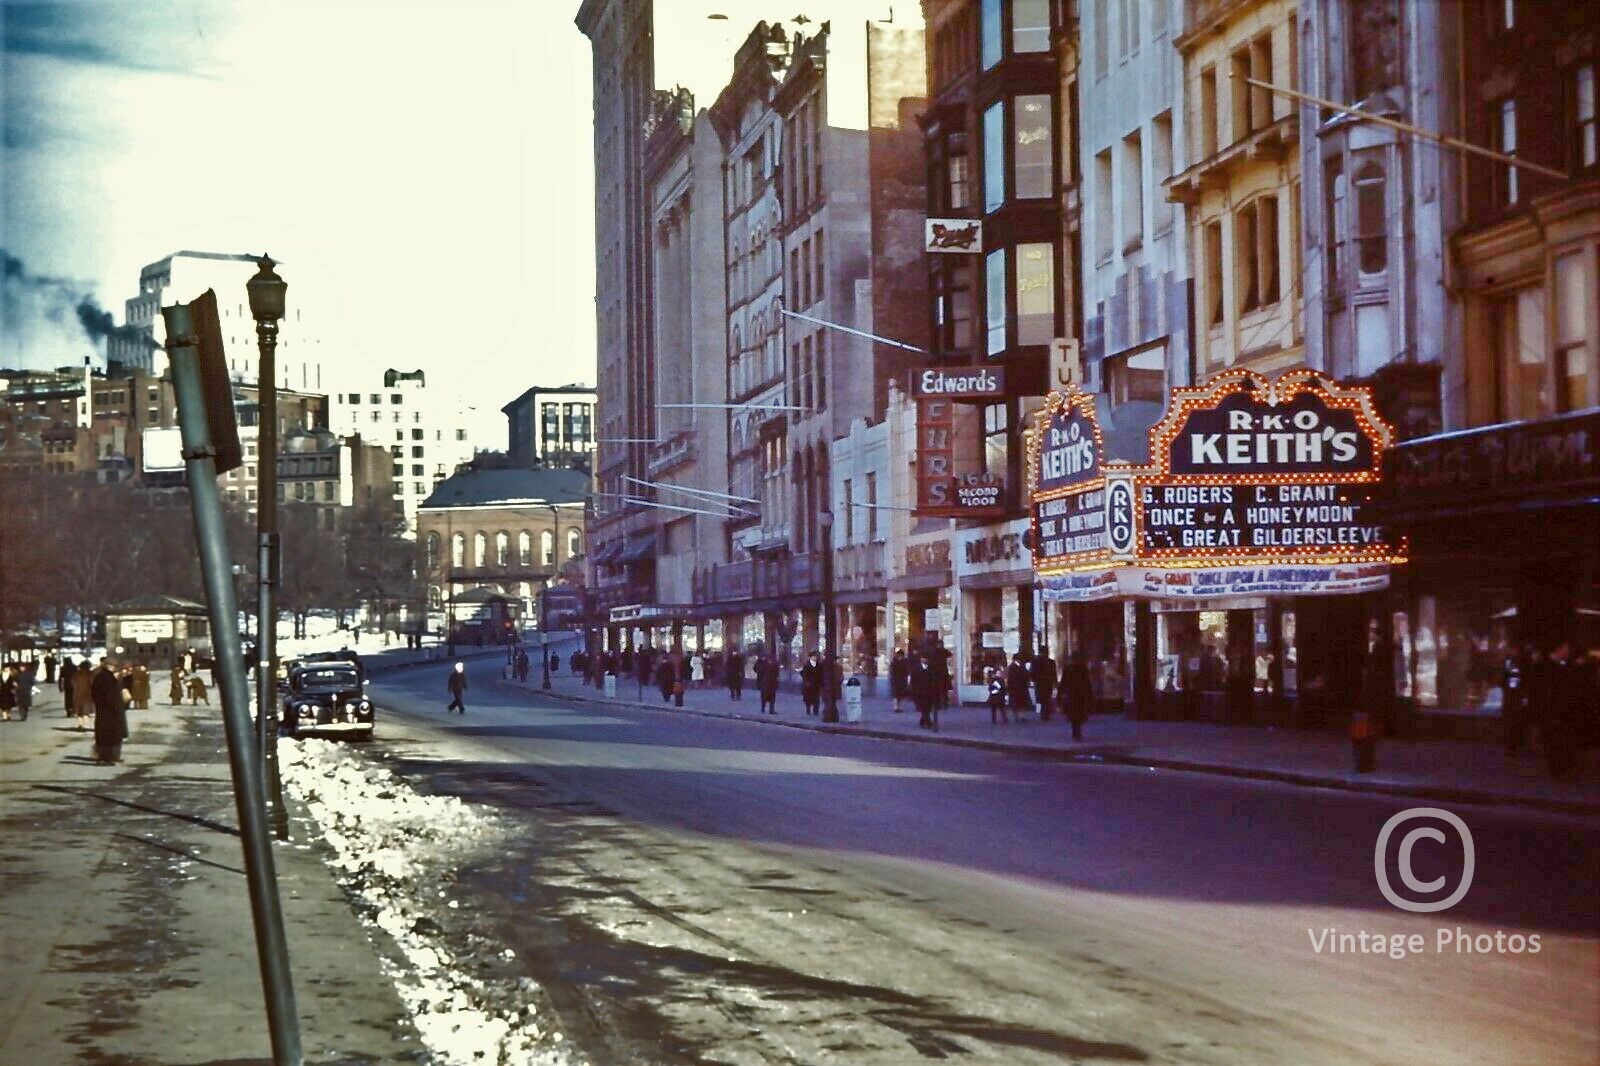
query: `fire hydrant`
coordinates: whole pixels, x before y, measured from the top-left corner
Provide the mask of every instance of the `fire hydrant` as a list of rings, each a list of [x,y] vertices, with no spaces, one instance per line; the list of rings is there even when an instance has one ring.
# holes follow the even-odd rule
[[[1366,773],[1373,772],[1375,768],[1377,735],[1369,715],[1365,712],[1355,712],[1352,716],[1350,727],[1350,737],[1355,758],[1355,768],[1357,773]]]

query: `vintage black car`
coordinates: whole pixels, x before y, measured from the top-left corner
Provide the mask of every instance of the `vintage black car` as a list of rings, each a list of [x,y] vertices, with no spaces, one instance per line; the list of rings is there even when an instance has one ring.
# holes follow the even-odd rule
[[[344,661],[301,661],[290,666],[283,703],[282,728],[290,734],[309,733],[342,733],[369,738],[374,731],[374,705],[365,693],[362,672],[357,664]]]

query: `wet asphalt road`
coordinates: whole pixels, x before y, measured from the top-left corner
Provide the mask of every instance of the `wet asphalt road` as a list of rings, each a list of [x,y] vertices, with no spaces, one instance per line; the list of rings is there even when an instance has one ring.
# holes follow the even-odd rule
[[[475,909],[512,944],[552,995],[574,1040],[597,1062],[906,1062],[948,1057],[971,1062],[1378,1063],[1600,1062],[1600,823],[1483,808],[1454,808],[1472,830],[1476,863],[1468,895],[1444,914],[1406,914],[1385,902],[1376,884],[1373,848],[1384,822],[1407,801],[1190,774],[1054,762],[957,748],[843,737],[681,714],[571,705],[487,681],[477,684],[467,716],[443,715],[442,678],[432,671],[388,675],[373,686],[385,715],[370,751],[424,786],[504,809],[525,829],[513,853],[467,873]],[[1422,936],[1424,949],[1405,954],[1316,952],[1312,935],[1336,933]],[[1462,953],[1440,936],[1501,933],[1540,937],[1539,953]],[[1415,877],[1460,882],[1461,849],[1423,841],[1412,853]]]

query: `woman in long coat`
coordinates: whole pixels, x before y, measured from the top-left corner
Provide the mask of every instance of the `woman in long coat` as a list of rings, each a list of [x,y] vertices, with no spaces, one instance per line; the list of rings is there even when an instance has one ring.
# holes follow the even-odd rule
[[[111,669],[109,659],[104,659],[91,680],[91,695],[95,710],[94,734],[95,738],[95,755],[97,763],[114,765],[122,761],[121,751],[123,742],[128,736],[127,720],[122,681]]]
[[[894,713],[902,713],[902,703],[909,695],[910,662],[904,648],[896,650],[889,666],[890,691],[894,702]]]
[[[92,672],[87,657],[74,673],[72,678],[73,702],[73,710],[78,731],[82,732],[88,727],[95,712],[92,689]]]
[[[11,720],[13,710],[17,704],[17,672],[10,664],[0,668],[0,720]]]
[[[656,669],[656,681],[664,701],[671,701],[678,680],[676,667],[672,655],[662,655]]]
[[[136,709],[148,709],[151,685],[149,670],[142,662],[134,666],[132,673],[131,693],[133,698],[133,704]]]
[[[184,697],[184,673],[181,664],[174,664],[169,676],[169,705],[181,705]]]

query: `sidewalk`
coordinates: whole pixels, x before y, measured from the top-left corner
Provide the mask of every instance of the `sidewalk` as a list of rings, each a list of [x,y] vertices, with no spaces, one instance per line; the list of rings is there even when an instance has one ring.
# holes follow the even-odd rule
[[[0,722],[0,1063],[248,1064],[270,1062],[269,1040],[219,708],[169,706],[159,701],[129,714],[131,735],[120,767],[95,766],[89,758],[92,734],[76,732],[53,688],[45,690],[28,721]],[[317,852],[309,847],[302,812],[291,808],[293,842],[273,846],[306,1063],[415,1061],[420,1045],[365,930]]]
[[[919,728],[916,712],[894,713],[888,697],[865,697],[861,723],[823,724],[818,717],[807,717],[796,693],[780,690],[777,716],[760,716],[755,688],[747,682],[741,702],[733,702],[723,687],[687,691],[682,711],[829,732],[972,747],[1066,759],[1185,770],[1448,802],[1522,806],[1571,814],[1600,815],[1600,778],[1595,751],[1590,751],[1577,780],[1551,781],[1537,753],[1508,757],[1499,746],[1480,742],[1385,740],[1379,743],[1376,772],[1356,774],[1350,743],[1338,732],[1134,720],[1120,716],[1095,716],[1086,724],[1084,741],[1074,742],[1065,719],[991,724],[986,707],[950,707],[941,713],[938,734]],[[667,709],[654,686],[644,686],[642,699],[637,679],[620,678],[614,702],[565,670],[553,678],[552,694],[564,699]],[[536,669],[525,687],[537,693],[541,681]]]

